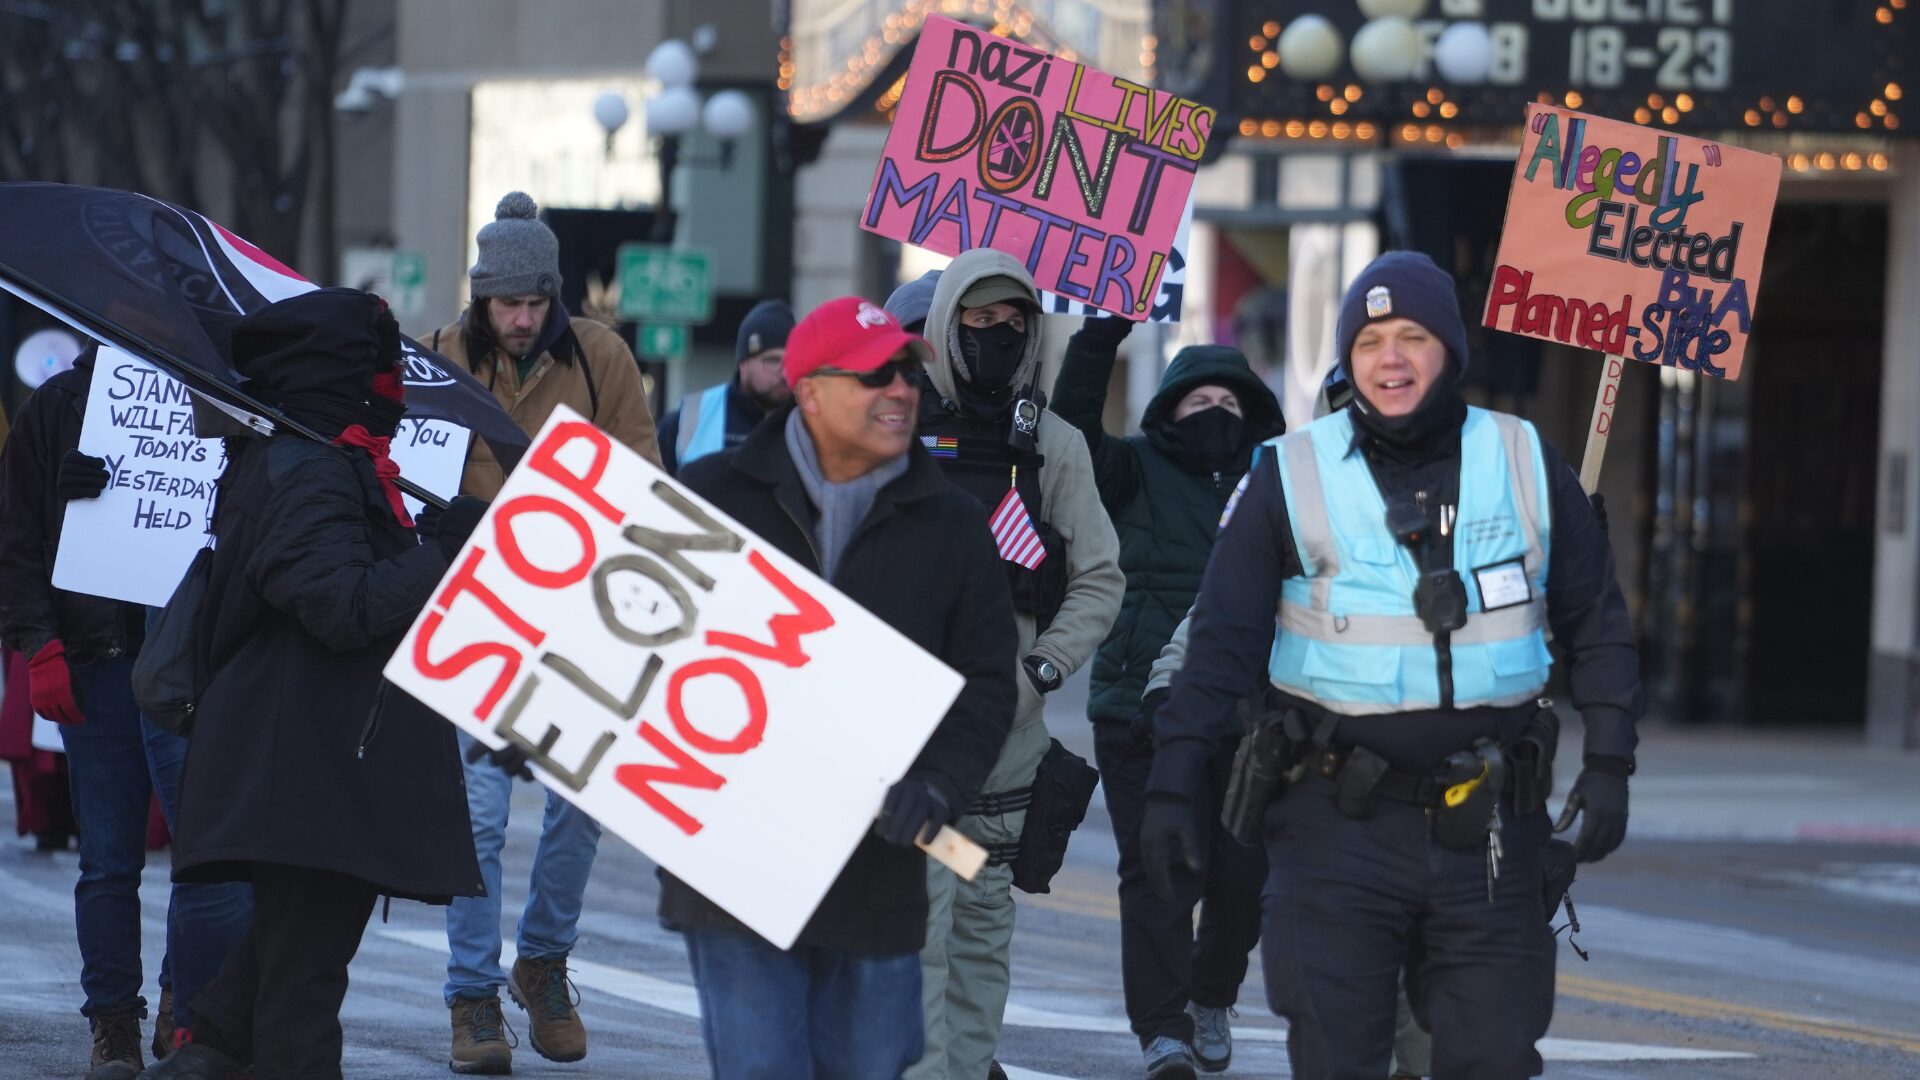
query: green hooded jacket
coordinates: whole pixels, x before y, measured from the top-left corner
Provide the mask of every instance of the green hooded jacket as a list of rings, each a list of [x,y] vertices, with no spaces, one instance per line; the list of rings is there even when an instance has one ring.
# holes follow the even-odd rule
[[[1121,545],[1120,566],[1127,579],[1120,614],[1093,658],[1089,719],[1127,721],[1138,711],[1150,670],[1197,594],[1224,507],[1259,443],[1285,432],[1278,399],[1253,373],[1241,352],[1225,346],[1188,346],[1175,356],[1141,419],[1142,434],[1121,438],[1106,434],[1101,422],[1116,350],[1076,333],[1068,345],[1048,408],[1083,432],[1091,456],[1098,493],[1112,520]],[[1230,468],[1214,474],[1191,460],[1182,448],[1172,421],[1172,412],[1191,389],[1208,384],[1226,386],[1239,397],[1245,422],[1242,449]]]

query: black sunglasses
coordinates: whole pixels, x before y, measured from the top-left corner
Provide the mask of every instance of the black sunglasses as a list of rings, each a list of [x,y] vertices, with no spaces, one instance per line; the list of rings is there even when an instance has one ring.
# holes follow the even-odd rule
[[[877,368],[867,372],[856,372],[824,367],[811,372],[809,376],[843,376],[853,378],[863,386],[872,389],[882,389],[891,385],[897,375],[912,385],[915,371],[919,365],[915,360],[909,358],[891,360]]]

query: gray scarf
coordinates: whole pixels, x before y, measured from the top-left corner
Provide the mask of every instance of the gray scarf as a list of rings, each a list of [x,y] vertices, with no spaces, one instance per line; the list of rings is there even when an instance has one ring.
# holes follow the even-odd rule
[[[786,445],[804,487],[817,512],[813,534],[822,560],[821,575],[831,582],[841,558],[858,525],[865,519],[879,490],[908,470],[909,457],[905,454],[885,462],[862,476],[839,484],[826,480],[821,470],[813,441],[804,424],[800,409],[796,407],[787,416],[784,433]]]

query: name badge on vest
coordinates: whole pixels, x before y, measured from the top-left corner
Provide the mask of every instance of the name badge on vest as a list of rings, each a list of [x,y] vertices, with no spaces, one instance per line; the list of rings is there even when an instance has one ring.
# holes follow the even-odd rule
[[[1526,573],[1522,557],[1478,568],[1473,571],[1480,594],[1483,613],[1530,603],[1533,598],[1531,583]]]

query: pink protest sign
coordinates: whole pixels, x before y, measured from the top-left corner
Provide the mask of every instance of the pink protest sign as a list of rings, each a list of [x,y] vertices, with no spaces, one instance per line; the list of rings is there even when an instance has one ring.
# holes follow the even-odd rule
[[[1782,168],[1777,157],[1539,104],[1530,105],[1484,321],[1488,327],[1728,379],[1738,378],[1757,297],[1757,286]]]
[[[1148,317],[1215,120],[1214,110],[948,19],[927,18],[861,222],[868,230],[950,256],[983,245],[1023,258],[1039,288],[1137,320]]]

